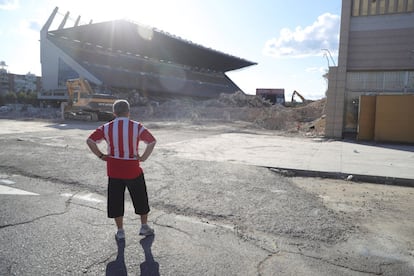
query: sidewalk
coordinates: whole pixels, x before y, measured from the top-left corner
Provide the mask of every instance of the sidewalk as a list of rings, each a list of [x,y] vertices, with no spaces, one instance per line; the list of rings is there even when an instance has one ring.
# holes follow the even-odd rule
[[[384,184],[390,184],[414,186],[414,145],[359,143],[355,141],[345,141],[329,140],[318,138],[306,138],[236,133],[226,133],[218,135],[171,144],[165,145],[178,153],[179,156],[191,159],[214,161],[226,161],[272,168],[291,175],[313,176],[348,179],[355,181],[363,181]]]

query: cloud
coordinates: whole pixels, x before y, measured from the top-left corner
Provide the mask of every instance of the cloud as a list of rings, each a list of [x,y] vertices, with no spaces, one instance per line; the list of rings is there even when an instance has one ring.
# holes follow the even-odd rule
[[[17,0],[0,0],[0,10],[13,10],[17,9],[19,5],[19,1]]]
[[[15,30],[19,35],[23,35],[27,37],[34,36],[34,37],[38,37],[41,27],[39,23],[37,21],[33,20],[21,20]]]
[[[30,21],[29,24],[28,28],[33,31],[40,32],[40,31],[42,27],[40,23],[36,21]]]
[[[340,16],[329,13],[326,13],[319,16],[313,24],[304,28],[298,26],[294,31],[287,28],[281,30],[278,38],[273,38],[267,41],[263,50],[265,55],[276,57],[300,57],[319,56],[323,54],[321,49],[328,49],[333,53],[337,53],[339,42],[339,36]]]

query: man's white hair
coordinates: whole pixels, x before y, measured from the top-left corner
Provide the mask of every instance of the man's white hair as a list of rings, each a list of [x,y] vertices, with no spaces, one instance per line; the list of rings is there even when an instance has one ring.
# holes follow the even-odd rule
[[[116,100],[113,105],[113,113],[117,116],[126,115],[128,114],[130,110],[130,106],[127,100],[120,99],[122,100]]]

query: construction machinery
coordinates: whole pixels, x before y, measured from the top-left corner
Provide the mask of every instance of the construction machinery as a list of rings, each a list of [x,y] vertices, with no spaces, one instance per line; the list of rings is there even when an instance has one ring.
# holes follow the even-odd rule
[[[285,106],[290,107],[294,107],[308,104],[314,101],[305,99],[305,97],[301,95],[298,91],[294,90],[291,97],[291,102],[287,103],[286,101]],[[299,97],[301,101],[299,101],[299,102],[295,100],[295,97]]]
[[[75,79],[70,79],[66,81],[68,96],[68,102],[62,103],[62,114],[64,119],[68,119],[90,121],[109,121],[113,119],[112,107],[117,98],[115,96],[107,94],[101,94],[95,93],[88,81],[82,78]]]
[[[295,96],[299,97],[301,100],[303,104],[304,102],[305,104],[306,100],[300,93],[295,90],[294,91],[292,94],[291,100],[292,104],[294,102],[296,102],[294,98],[295,98]]]

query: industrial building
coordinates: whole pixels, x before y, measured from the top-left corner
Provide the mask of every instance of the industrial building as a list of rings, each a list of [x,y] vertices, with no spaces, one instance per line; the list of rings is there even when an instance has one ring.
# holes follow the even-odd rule
[[[67,79],[78,78],[84,78],[96,88],[105,92],[110,91],[114,92],[135,91],[141,95],[148,97],[172,97],[185,96],[207,98],[217,97],[222,93],[233,93],[241,90],[225,73],[229,71],[239,69],[256,63],[208,48],[202,46],[162,31],[126,20],[120,20],[80,25],[80,16],[72,26],[66,27],[69,13],[66,14],[57,29],[50,28],[58,11],[57,6],[41,30],[41,52],[42,84],[45,91],[41,96],[42,100],[53,99],[65,99],[65,83]]]
[[[414,0],[342,0],[342,7],[338,66],[330,68],[326,112],[326,136],[339,138],[353,136],[361,140],[390,141],[414,143]]]

